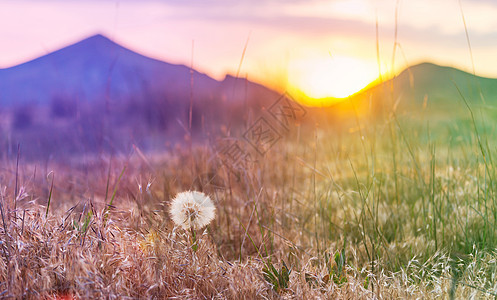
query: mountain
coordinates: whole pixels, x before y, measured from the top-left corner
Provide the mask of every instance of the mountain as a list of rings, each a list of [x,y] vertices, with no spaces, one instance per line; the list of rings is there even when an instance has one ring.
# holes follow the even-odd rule
[[[20,143],[26,156],[65,156],[75,154],[110,152],[127,152],[134,144],[145,150],[162,149],[167,145],[182,141],[187,134],[191,138],[207,138],[245,126],[247,110],[258,111],[279,97],[276,92],[248,80],[227,75],[223,81],[219,81],[183,65],[175,65],[147,57],[126,48],[101,35],[96,35],[28,62],[9,68],[0,70],[0,155],[7,156]]]
[[[348,111],[358,109],[377,112],[392,109],[395,105],[395,109],[405,112],[413,112],[430,107],[431,112],[439,114],[446,112],[448,107],[453,108],[458,105],[464,105],[463,97],[468,103],[476,105],[497,103],[497,79],[477,76],[455,68],[425,62],[408,67],[393,78],[382,82],[373,82],[361,91],[345,99],[321,99],[321,103],[333,103],[324,111],[331,112],[338,110],[344,110]],[[370,107],[365,109],[365,105]]]
[[[481,77],[463,71],[455,68],[428,63],[421,63],[408,68],[392,79],[369,88],[355,95],[354,98],[373,97],[377,103],[382,99],[389,99],[398,105],[398,107],[407,109],[420,108],[427,105],[430,105],[435,108],[445,108],[449,105],[453,107],[457,103],[462,104],[463,98],[470,103],[476,104],[491,103],[497,103],[497,79]]]
[[[108,98],[117,99],[150,91],[160,90],[172,95],[183,95],[185,91],[190,92],[190,83],[191,79],[190,68],[182,65],[175,65],[149,58],[122,47],[102,35],[96,35],[69,46],[36,59],[11,68],[0,70],[0,102],[2,106],[24,103],[33,104],[41,104],[49,102],[55,97],[69,97],[90,102]],[[211,92],[218,82],[204,74],[193,71],[194,90],[204,93],[207,91]]]
[[[455,68],[425,62],[408,67],[393,78],[380,82],[374,82],[361,91],[345,99],[328,98],[314,100],[314,103],[323,103],[323,107],[308,108],[309,113],[313,115],[323,127],[330,126],[335,129],[339,127],[354,130],[357,126],[357,117],[367,116],[379,120],[389,119],[393,110],[398,116],[403,115],[413,122],[425,122],[429,120],[431,125],[436,126],[440,125],[447,127],[456,120],[466,123],[469,116],[468,109],[464,100],[474,109],[482,109],[490,119],[495,119],[497,115],[492,107],[497,107],[497,79],[481,77]]]
[[[18,143],[25,158],[60,158],[103,153],[128,153],[134,144],[144,151],[158,151],[182,142],[214,140],[220,137],[242,138],[246,129],[269,110],[279,97],[278,93],[244,78],[238,78],[228,75],[221,82],[183,65],[171,64],[144,56],[128,49],[101,35],[95,35],[79,42],[20,65],[0,70],[0,157],[14,157]],[[326,108],[305,108],[306,118],[313,127],[318,122],[323,125],[346,126],[349,120],[355,120],[354,115],[371,114],[380,117],[395,108],[397,112],[427,117],[426,111],[451,118],[456,105],[465,109],[459,91],[471,105],[497,104],[497,79],[479,77],[460,70],[428,63],[424,63],[407,68],[394,78],[369,87],[345,100]],[[282,115],[295,112],[286,106],[272,110]]]

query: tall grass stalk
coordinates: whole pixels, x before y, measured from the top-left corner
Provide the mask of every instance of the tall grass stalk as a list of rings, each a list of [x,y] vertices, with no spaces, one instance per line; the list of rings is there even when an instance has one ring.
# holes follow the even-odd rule
[[[106,205],[106,209],[104,211],[104,226],[110,212],[110,210],[113,206],[113,202],[116,196],[118,190],[119,184],[126,170],[127,166],[125,165],[122,170],[120,174],[114,187],[114,189],[111,197],[109,203]]]

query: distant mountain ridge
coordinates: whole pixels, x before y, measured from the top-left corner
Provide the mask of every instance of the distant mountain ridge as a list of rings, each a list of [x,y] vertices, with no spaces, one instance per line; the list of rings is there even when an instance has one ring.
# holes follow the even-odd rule
[[[364,116],[371,117],[381,122],[390,119],[394,111],[397,116],[405,116],[413,122],[428,122],[433,126],[446,122],[444,126],[448,126],[451,120],[458,119],[466,121],[469,116],[469,112],[466,103],[472,108],[485,112],[489,119],[495,119],[497,115],[497,79],[478,76],[452,67],[438,65],[426,62],[408,67],[393,78],[380,82],[372,83],[361,91],[347,98],[341,99],[334,98],[326,99],[317,99],[313,103],[322,103],[321,107],[309,109],[324,126],[343,128],[351,125],[350,120],[355,120]]]
[[[442,66],[431,63],[421,63],[407,68],[394,78],[368,88],[353,96],[353,98],[358,98],[366,96],[373,97],[377,101],[381,101],[378,99],[392,98],[400,103],[398,105],[409,107],[418,106],[426,102],[438,105],[446,105],[460,100],[463,96],[468,102],[479,103],[487,102],[497,104],[497,79],[478,76],[472,74],[452,67]]]
[[[147,57],[123,47],[102,35],[98,34],[38,58],[16,66],[0,70],[0,130],[3,134],[0,138],[0,156],[4,148],[12,149],[18,141],[30,155],[35,156],[40,152],[44,155],[102,151],[123,151],[117,149],[129,149],[132,143],[147,150],[182,141],[187,133],[192,137],[207,137],[216,135],[221,131],[230,132],[232,128],[242,128],[247,121],[248,110],[258,111],[279,97],[273,90],[248,80],[227,75],[223,81],[218,81],[186,66],[172,64]]]
[[[76,97],[81,101],[92,101],[108,98],[119,98],[140,93],[145,89],[152,90],[165,89],[168,94],[182,94],[186,90],[190,91],[190,80],[192,76],[190,68],[182,65],[175,65],[153,59],[134,52],[123,47],[102,35],[98,34],[66,47],[28,62],[6,69],[0,69],[0,104],[5,105],[25,103],[34,103],[39,104],[48,102],[54,97]],[[206,89],[210,91],[218,82],[206,75],[193,70],[194,89],[205,93]]]
[[[121,46],[101,34],[97,34],[74,44],[27,62],[8,68],[0,69],[0,106],[8,106],[14,104],[39,104],[48,103],[52,98],[69,97],[76,98],[80,101],[93,101],[105,99],[117,99],[131,95],[142,94],[144,90],[161,92],[182,97],[191,93],[191,80],[193,76],[193,92],[202,97],[213,95],[229,82],[238,80],[228,74],[223,83],[183,65],[177,65],[147,57]],[[456,84],[466,96],[474,97],[474,91],[482,92],[482,96],[497,100],[497,79],[476,76],[458,69],[429,63],[421,63],[407,68],[392,79],[378,84],[373,84],[352,97],[357,97],[366,94],[382,94],[381,90],[391,90],[392,82],[394,87],[394,97],[401,95],[406,98],[423,99],[425,95],[434,99],[456,96]],[[257,85],[259,89],[268,89],[261,85]],[[328,102],[323,98],[323,103]]]
[[[227,75],[224,80],[219,81],[183,65],[176,65],[150,58],[130,50],[101,35],[94,35],[79,42],[22,64],[0,70],[0,157],[15,152],[17,142],[21,144],[27,157],[53,157],[86,153],[127,152],[133,144],[145,151],[157,149],[189,139],[211,140],[221,136],[241,136],[252,122],[279,98],[279,94],[264,86],[245,79]],[[370,87],[333,106],[325,108],[307,108],[309,123],[315,125],[313,118],[324,120],[323,124],[339,124],[357,112],[372,113],[390,110],[393,105],[408,113],[428,105],[448,112],[460,98],[459,92],[471,103],[497,103],[497,79],[479,77],[457,69],[428,63],[423,63],[408,68],[392,79]],[[344,108],[352,114],[347,114],[340,110]]]

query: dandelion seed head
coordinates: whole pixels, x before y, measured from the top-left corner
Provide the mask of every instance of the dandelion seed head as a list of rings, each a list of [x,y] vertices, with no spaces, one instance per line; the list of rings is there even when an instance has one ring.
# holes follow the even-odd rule
[[[191,228],[196,229],[200,229],[208,225],[215,217],[215,206],[209,197],[203,193],[195,191],[180,192],[172,201],[170,208],[170,215],[176,225],[181,227],[186,230]]]

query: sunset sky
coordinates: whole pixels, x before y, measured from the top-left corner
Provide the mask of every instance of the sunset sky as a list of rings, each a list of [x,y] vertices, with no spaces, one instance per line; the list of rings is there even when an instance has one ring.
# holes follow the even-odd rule
[[[55,1],[1,0],[0,9],[0,68],[9,67],[47,53],[94,34],[101,33],[121,44],[140,53],[169,62],[189,65],[193,62],[194,68],[221,80],[226,73],[236,74],[247,42],[247,46],[239,75],[281,89],[299,89],[313,97],[343,97],[359,90],[378,77],[380,69],[384,74],[392,68],[396,4],[396,0],[272,0],[189,0],[157,1],[65,0]],[[460,3],[464,13],[472,49],[476,74],[497,78],[497,2],[488,0],[417,0],[398,2],[398,44],[395,59],[395,71],[400,71],[408,65],[426,61],[457,67],[472,72],[472,62],[466,38]],[[378,64],[376,46],[376,19],[379,27],[380,68]]]

